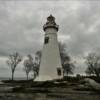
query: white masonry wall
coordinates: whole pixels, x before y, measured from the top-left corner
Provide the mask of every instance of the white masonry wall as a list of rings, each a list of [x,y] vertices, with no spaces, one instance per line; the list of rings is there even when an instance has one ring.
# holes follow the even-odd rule
[[[48,43],[43,45],[42,56],[40,66],[39,78],[37,79],[42,80],[49,80],[53,79],[58,78],[57,71],[57,67],[61,67],[62,69],[61,62],[61,61],[59,49],[57,37],[57,33],[56,29],[52,28],[49,28],[46,30],[45,37],[49,37],[49,42]]]

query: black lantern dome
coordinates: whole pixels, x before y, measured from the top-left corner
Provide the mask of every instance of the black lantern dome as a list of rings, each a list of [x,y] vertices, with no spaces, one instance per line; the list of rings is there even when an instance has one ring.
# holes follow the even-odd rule
[[[48,18],[47,16],[47,20],[46,24],[44,24],[43,28],[44,32],[47,28],[54,28],[58,31],[59,26],[55,23],[55,16],[54,18],[51,14]]]

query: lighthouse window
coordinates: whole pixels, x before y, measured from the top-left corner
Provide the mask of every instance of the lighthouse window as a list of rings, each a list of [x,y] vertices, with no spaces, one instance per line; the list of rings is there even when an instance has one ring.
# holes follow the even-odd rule
[[[49,37],[45,37],[45,43],[46,45],[49,41]]]

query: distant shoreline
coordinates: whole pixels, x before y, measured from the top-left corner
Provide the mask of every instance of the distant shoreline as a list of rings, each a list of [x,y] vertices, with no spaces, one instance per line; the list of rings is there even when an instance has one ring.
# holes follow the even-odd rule
[[[15,77],[14,80],[27,80],[26,77]],[[11,78],[7,77],[0,77],[0,81],[5,80],[11,80]],[[30,77],[29,80],[33,78],[31,77]]]

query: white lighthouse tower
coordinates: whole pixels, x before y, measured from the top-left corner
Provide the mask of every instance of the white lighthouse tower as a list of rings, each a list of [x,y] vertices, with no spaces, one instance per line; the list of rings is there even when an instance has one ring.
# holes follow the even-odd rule
[[[58,42],[57,38],[57,34],[59,27],[55,22],[55,16],[54,18],[51,14],[47,19],[47,21],[45,25],[44,23],[43,29],[45,33],[44,39],[44,43],[42,52],[42,56],[40,66],[39,79],[42,80],[51,80],[59,77],[58,76],[59,71],[57,74],[57,69],[61,69],[62,68],[60,55]]]

